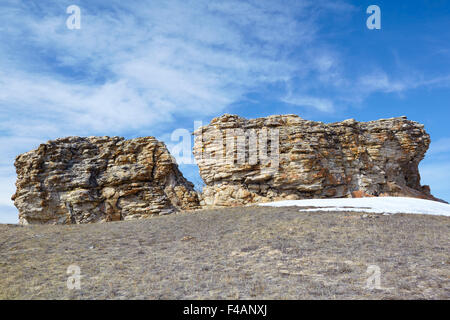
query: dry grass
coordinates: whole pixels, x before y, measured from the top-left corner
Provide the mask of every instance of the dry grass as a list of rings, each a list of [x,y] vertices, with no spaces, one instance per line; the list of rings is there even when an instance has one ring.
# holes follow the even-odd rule
[[[207,210],[153,218],[146,220],[85,225],[57,226],[23,226],[0,225],[0,299],[450,299],[450,217],[412,215],[372,216],[365,218],[359,213],[300,213],[297,208],[246,207],[229,209]],[[381,269],[381,290],[365,290],[368,265],[378,265]],[[81,290],[67,290],[67,267],[74,264],[81,268]]]

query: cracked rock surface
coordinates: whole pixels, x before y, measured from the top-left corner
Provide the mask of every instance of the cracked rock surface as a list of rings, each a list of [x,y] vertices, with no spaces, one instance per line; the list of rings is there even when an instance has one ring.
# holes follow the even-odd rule
[[[139,138],[128,140],[118,137],[68,137],[41,144],[37,149],[18,156],[15,163],[18,178],[16,183],[17,191],[12,198],[19,211],[19,223],[24,224],[73,224],[137,219],[166,214],[182,210],[197,208],[199,204],[198,195],[194,190],[194,186],[183,177],[174,160],[163,143],[152,137]]]
[[[235,115],[226,114],[212,120],[210,124],[195,130],[194,154],[200,170],[200,174],[206,185],[203,190],[201,202],[202,206],[234,206],[269,201],[320,198],[377,196],[405,196],[436,200],[431,194],[428,186],[421,186],[418,165],[423,158],[430,144],[430,138],[423,125],[402,117],[366,122],[358,122],[352,119],[330,124],[305,120],[296,115],[280,115],[248,120]]]

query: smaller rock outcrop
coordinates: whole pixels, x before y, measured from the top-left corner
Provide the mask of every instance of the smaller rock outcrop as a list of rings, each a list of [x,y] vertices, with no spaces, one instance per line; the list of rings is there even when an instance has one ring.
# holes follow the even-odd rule
[[[41,144],[36,150],[28,152],[17,157],[15,163],[18,178],[16,183],[17,191],[12,198],[19,211],[19,223],[24,224],[73,224],[135,219],[171,213],[179,210],[194,209],[199,205],[198,195],[194,190],[194,186],[183,177],[174,160],[163,143],[152,137],[139,138],[128,140],[118,137],[68,137]]]

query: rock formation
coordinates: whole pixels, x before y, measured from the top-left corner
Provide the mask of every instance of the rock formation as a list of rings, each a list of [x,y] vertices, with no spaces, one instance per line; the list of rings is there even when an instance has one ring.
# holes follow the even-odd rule
[[[191,184],[182,175],[165,145],[152,137],[140,138],[129,140],[117,137],[91,137],[87,138],[69,137],[41,144],[38,149],[18,156],[15,163],[18,176],[16,194],[12,197],[19,212],[19,220],[21,224],[65,224],[136,219],[169,213],[183,209],[195,209],[198,205],[198,197]]]
[[[423,158],[430,144],[430,138],[422,125],[402,117],[361,123],[352,119],[330,124],[305,120],[295,115],[272,116],[249,120],[233,115],[226,115],[213,119],[210,124],[195,131],[194,155],[199,166],[200,174],[206,185],[203,190],[201,204],[207,206],[230,206],[278,200],[341,197],[384,196],[408,196],[436,200],[431,194],[428,186],[421,186],[418,165]]]

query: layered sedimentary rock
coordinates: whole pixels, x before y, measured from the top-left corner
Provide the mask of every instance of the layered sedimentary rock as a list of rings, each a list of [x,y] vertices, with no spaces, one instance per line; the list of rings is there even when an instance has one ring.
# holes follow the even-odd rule
[[[184,209],[196,209],[199,203],[192,184],[183,177],[165,145],[152,137],[125,140],[119,137],[67,137],[40,145],[38,149],[18,156],[15,163],[18,178],[16,184],[17,190],[12,199],[19,211],[19,221],[23,224],[73,224],[145,218],[154,215],[161,215]]]
[[[429,186],[421,186],[418,165],[423,158],[430,144],[430,138],[422,125],[402,117],[361,123],[352,119],[330,124],[305,120],[295,115],[272,116],[249,120],[233,115],[224,115],[213,120],[210,124],[195,131],[194,154],[200,170],[200,174],[206,185],[203,190],[201,204],[208,206],[230,206],[278,200],[341,197],[384,196],[409,196],[437,200],[430,194]]]

